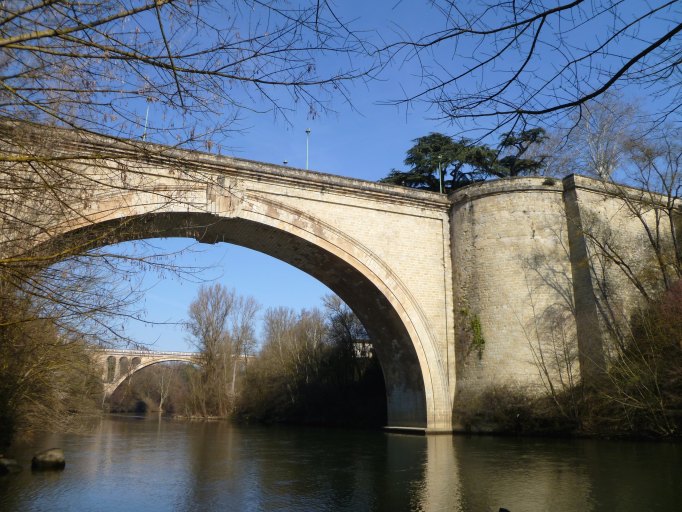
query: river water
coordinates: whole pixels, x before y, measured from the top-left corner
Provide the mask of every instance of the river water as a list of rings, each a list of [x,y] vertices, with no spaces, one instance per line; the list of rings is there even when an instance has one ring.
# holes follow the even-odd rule
[[[223,422],[192,422],[112,416],[102,419],[95,430],[85,435],[49,435],[34,440],[30,446],[14,446],[13,454],[25,468],[20,474],[0,477],[0,511],[307,511],[498,511],[501,506],[513,511],[657,511],[682,510],[682,444],[662,443],[455,436],[419,436],[369,431],[283,427],[236,426]],[[54,446],[62,446],[68,460],[63,472],[32,473],[29,468],[32,452]]]

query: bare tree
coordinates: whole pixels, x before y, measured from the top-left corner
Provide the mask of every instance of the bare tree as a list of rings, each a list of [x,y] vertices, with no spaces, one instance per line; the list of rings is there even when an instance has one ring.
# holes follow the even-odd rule
[[[10,444],[15,434],[28,434],[37,430],[62,429],[77,429],[82,425],[77,413],[97,413],[102,390],[99,372],[87,351],[87,344],[83,338],[71,333],[61,331],[50,319],[39,319],[37,313],[30,311],[36,307],[30,297],[18,294],[0,293],[0,392],[0,446]]]
[[[571,111],[581,112],[584,105],[610,91],[620,92],[630,86],[656,100],[660,106],[658,120],[672,116],[679,121],[681,99],[679,70],[682,32],[679,1],[671,0],[649,2],[614,0],[595,2],[580,0],[561,2],[534,1],[528,2],[474,2],[464,5],[453,0],[437,0],[431,3],[442,20],[442,24],[423,36],[409,37],[386,46],[384,50],[394,58],[417,62],[423,77],[421,88],[408,93],[396,103],[409,103],[421,100],[431,102],[444,118],[457,121],[474,120],[486,129],[507,131],[524,128],[529,120],[534,125],[559,120]],[[403,27],[404,32],[410,33],[410,27]]]
[[[295,343],[295,337],[294,328],[297,321],[297,317],[296,313],[293,309],[284,307],[269,308],[265,311],[264,318],[264,340],[261,354],[269,354],[280,366],[280,368],[286,372],[290,365],[290,355],[291,348]]]
[[[647,116],[641,108],[618,97],[612,92],[606,92],[601,98],[587,102],[564,123],[554,130],[548,143],[542,148],[553,174],[564,175],[575,173],[609,180],[617,170],[621,170],[627,165],[629,149],[634,141],[646,138],[646,134],[651,128],[651,123],[647,121]]]
[[[229,290],[218,283],[210,286],[202,286],[196,299],[190,304],[188,321],[186,325],[191,340],[201,352],[202,380],[201,415],[206,416],[227,416],[234,404],[234,394],[239,360],[250,352],[255,342],[254,321],[258,306],[254,299],[238,296],[235,290]]]
[[[288,381],[287,387],[293,400],[296,395],[296,389],[299,383],[308,384],[319,372],[321,355],[323,351],[326,332],[323,314],[318,309],[304,310],[298,313],[289,308],[280,307],[268,309],[265,314],[265,338],[261,354],[270,359],[274,359],[280,366],[280,370]]]
[[[175,369],[166,365],[162,365],[159,369],[156,382],[157,386],[157,391],[159,396],[158,405],[158,412],[160,413],[164,412],[164,405],[169,395],[175,376]]]
[[[522,328],[529,345],[534,365],[537,369],[546,394],[560,416],[571,421],[579,417],[579,405],[580,379],[578,365],[578,348],[575,329],[576,315],[570,270],[560,263],[569,259],[569,249],[566,233],[561,229],[552,234],[557,245],[550,251],[538,247],[523,263],[524,279],[528,293],[528,300],[532,313],[531,319]],[[554,299],[549,301],[541,299],[548,296],[549,291]],[[556,258],[559,254],[564,258]]]
[[[342,374],[343,380],[351,381],[357,378],[361,372],[361,363],[373,356],[371,343],[368,334],[358,318],[350,308],[337,295],[326,295],[323,299],[327,321],[327,340],[337,352],[336,361],[339,370]]]
[[[629,218],[633,218],[641,233],[642,244],[635,250],[625,241],[620,239],[615,229],[593,218],[585,226],[584,233],[592,244],[594,257],[603,259],[618,270],[645,301],[655,300],[661,293],[671,288],[682,276],[682,242],[680,238],[682,215],[680,200],[682,193],[682,149],[679,131],[671,128],[649,133],[646,139],[628,140],[625,166],[626,182],[634,187],[624,185],[614,179],[604,182],[605,191],[614,196],[617,203],[621,204]]]
[[[237,381],[240,374],[240,370],[245,369],[248,362],[248,357],[253,356],[256,346],[255,319],[260,306],[256,300],[252,297],[238,296],[236,300],[234,310],[229,322],[228,335],[232,349],[231,357],[232,361],[230,389],[230,395],[233,406],[237,395]]]
[[[316,309],[296,311],[286,307],[267,309],[264,316],[264,337],[261,349],[250,364],[237,410],[239,416],[262,421],[322,422],[326,424],[350,424],[382,425],[385,421],[385,390],[382,372],[364,328],[350,309],[337,297],[330,295],[324,297],[325,310]]]
[[[218,1],[214,0],[95,0],[87,3],[68,0],[6,0],[0,10],[0,47],[3,51],[0,61],[0,116],[97,131],[113,135],[172,143],[193,141],[210,150],[215,141],[206,136],[231,129],[230,124],[242,109],[258,112],[274,111],[285,115],[290,101],[301,102],[313,113],[326,109],[332,92],[345,94],[345,82],[363,75],[359,55],[366,53],[361,42],[343,23],[327,1],[307,1],[293,6],[283,1],[263,2],[251,0]],[[338,65],[319,65],[322,57]],[[353,62],[333,58],[353,56]]]
[[[300,406],[300,402],[305,400],[306,387],[315,384],[323,365],[323,358],[326,352],[325,338],[326,334],[325,320],[321,312],[317,309],[297,311],[286,307],[268,308],[264,315],[264,337],[261,349],[250,368],[245,398],[240,407],[260,409],[259,416],[266,410],[276,411],[273,415],[285,414]]]

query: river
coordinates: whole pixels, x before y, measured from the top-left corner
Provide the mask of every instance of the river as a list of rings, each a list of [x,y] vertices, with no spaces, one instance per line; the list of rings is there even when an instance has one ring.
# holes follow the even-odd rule
[[[370,431],[291,427],[236,426],[225,422],[191,422],[162,419],[112,416],[104,418],[93,431],[85,435],[47,435],[13,448],[13,454],[25,468],[20,474],[0,477],[0,511],[8,511],[322,511],[424,511],[497,512],[502,506],[511,511],[679,511],[682,503],[682,444],[670,443],[457,436],[420,436]],[[54,446],[62,446],[68,459],[65,471],[34,473],[28,469],[33,451]]]

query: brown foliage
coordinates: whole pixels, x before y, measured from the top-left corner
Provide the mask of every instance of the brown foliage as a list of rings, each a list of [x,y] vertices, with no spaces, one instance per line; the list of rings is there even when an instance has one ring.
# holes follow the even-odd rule
[[[48,319],[40,318],[28,297],[6,294],[0,298],[0,444],[9,444],[16,433],[25,435],[37,430],[72,430],[79,427],[83,413],[98,413],[101,394],[101,384],[98,371],[88,354],[88,348],[82,339],[59,330],[55,323]]]

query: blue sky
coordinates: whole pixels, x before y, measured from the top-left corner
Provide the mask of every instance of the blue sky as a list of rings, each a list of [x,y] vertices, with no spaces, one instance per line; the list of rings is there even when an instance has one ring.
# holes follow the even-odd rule
[[[383,72],[380,80],[358,83],[349,88],[350,105],[340,96],[329,105],[332,111],[311,116],[304,104],[297,106],[283,99],[284,105],[291,109],[287,115],[259,114],[243,111],[240,118],[233,126],[232,136],[223,144],[222,153],[235,157],[280,164],[286,160],[291,167],[306,168],[306,129],[310,129],[310,170],[375,181],[384,176],[393,168],[403,168],[403,158],[415,139],[435,131],[457,136],[470,135],[462,130],[476,128],[473,124],[455,127],[438,120],[439,112],[427,109],[427,103],[412,103],[409,108],[383,105],[385,101],[404,97],[406,90],[417,91],[423,86],[418,60],[406,62],[398,60]],[[175,258],[174,264],[208,268],[203,280],[216,280],[244,295],[254,296],[264,307],[287,306],[298,308],[319,306],[321,296],[330,292],[324,286],[296,269],[262,254],[228,244],[198,245],[193,241],[157,240],[153,244],[169,253],[191,244],[192,249]],[[151,322],[171,322],[167,325],[146,325],[130,321],[125,326],[126,334],[141,343],[151,344],[158,350],[186,350],[191,348],[182,329],[173,324],[184,320],[190,303],[196,295],[199,284],[149,272],[141,275],[143,288],[147,290],[142,306],[146,311],[146,319]],[[401,32],[400,26],[408,28],[413,38],[442,28],[443,19],[429,2],[348,0],[337,4],[337,13],[351,22],[352,28],[377,30],[392,38]],[[450,72],[463,64],[452,48],[448,54],[425,54],[424,64],[436,72]],[[602,27],[582,27],[567,36],[576,49],[585,41],[600,37]],[[535,69],[530,72],[552,69],[553,60],[540,58]],[[331,61],[322,61],[319,65],[329,67],[339,65]],[[467,53],[463,43],[457,47],[457,52]],[[512,67],[516,64],[509,60],[503,66]],[[150,119],[156,117],[151,103]],[[464,84],[478,88],[479,82]],[[254,102],[254,110],[265,108]],[[640,37],[647,35],[645,26]]]
[[[255,297],[262,306],[260,314],[268,307],[287,306],[299,309],[318,306],[323,295],[331,292],[323,285],[296,268],[261,253],[230,244],[223,243],[214,245],[199,244],[189,239],[157,239],[150,241],[158,248],[169,253],[184,251],[172,260],[173,265],[204,268],[200,273],[189,278],[177,276],[170,272],[160,273],[155,271],[138,274],[139,284],[144,292],[139,306],[147,323],[130,320],[124,324],[124,333],[136,341],[148,345],[155,350],[194,350],[179,322],[186,320],[189,303],[195,298],[201,283],[219,282],[243,295]],[[125,251],[131,244],[119,244],[119,248]]]
[[[383,80],[358,84],[350,89],[352,105],[340,99],[330,105],[334,112],[322,113],[312,119],[305,108],[291,111],[285,120],[281,115],[243,113],[231,138],[226,141],[222,153],[235,157],[280,164],[286,160],[291,167],[306,168],[306,129],[310,129],[309,164],[311,170],[374,181],[384,176],[393,168],[402,168],[405,153],[414,139],[434,131],[448,131],[448,126],[436,120],[420,104],[408,109],[379,104],[387,99],[401,97],[400,81],[414,71],[397,65],[386,73]],[[175,265],[206,268],[201,277],[208,282],[214,280],[237,290],[239,294],[253,296],[262,306],[261,313],[268,307],[287,306],[299,309],[320,306],[322,296],[331,292],[324,285],[297,269],[266,255],[230,244],[198,245],[194,240],[170,239],[153,241],[154,246],[170,253],[186,247],[192,248],[172,260]],[[196,297],[200,282],[149,272],[138,276],[145,293],[141,307],[145,312],[144,318],[150,323],[127,321],[124,333],[139,343],[150,344],[154,350],[193,350],[186,334],[177,323],[185,320],[190,302]],[[395,10],[392,3],[384,3],[383,15],[372,2],[352,2],[353,14],[360,20],[362,16],[388,30],[398,20],[414,16],[413,8],[397,3]],[[119,251],[129,251],[130,244],[120,244]]]

